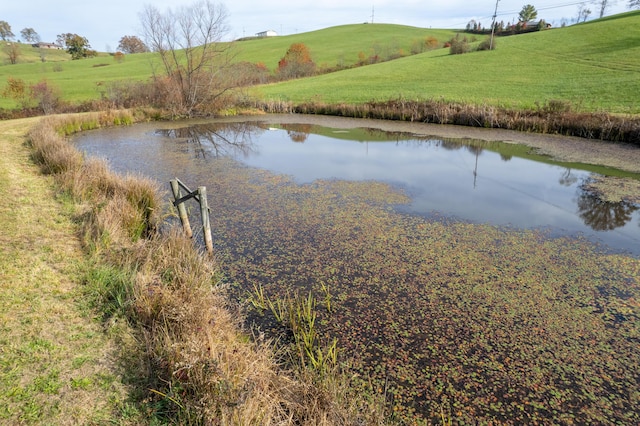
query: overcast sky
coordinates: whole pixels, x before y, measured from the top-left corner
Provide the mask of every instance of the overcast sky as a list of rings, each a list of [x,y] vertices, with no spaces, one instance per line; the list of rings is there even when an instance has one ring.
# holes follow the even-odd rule
[[[231,1],[213,1],[225,5],[229,14],[228,24],[230,29],[227,40],[254,35],[259,31],[273,30],[282,35],[287,35],[315,30],[338,25],[368,22],[401,24],[426,28],[464,28],[471,18],[489,27],[496,4],[495,0],[469,2],[456,0],[435,1],[399,0],[235,0]],[[0,7],[0,19],[9,23],[14,34],[19,38],[21,29],[32,27],[40,36],[43,41],[54,42],[59,33],[75,33],[87,38],[92,48],[99,51],[115,51],[122,35],[140,35],[139,14],[146,4],[153,4],[160,10],[192,4],[193,0],[11,0],[2,0]],[[556,26],[560,26],[564,18],[569,25],[575,19],[580,2],[557,0],[500,0],[498,4],[498,20],[515,22],[519,11],[529,2],[538,10],[538,17]],[[605,14],[609,15],[627,11],[627,0],[618,0]],[[587,5],[592,12],[590,18],[598,17],[599,9],[596,5]]]

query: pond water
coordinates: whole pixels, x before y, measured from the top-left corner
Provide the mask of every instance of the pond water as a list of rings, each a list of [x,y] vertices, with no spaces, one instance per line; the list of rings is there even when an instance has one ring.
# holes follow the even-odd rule
[[[237,124],[199,124],[168,129],[158,129],[157,125],[120,128],[84,133],[76,138],[77,146],[87,153],[108,159],[113,169],[122,172],[138,172],[156,179],[164,184],[175,176],[194,185],[210,185],[215,176],[207,176],[208,162],[221,157],[230,157],[249,166],[291,176],[299,183],[310,183],[319,179],[338,179],[352,181],[378,181],[390,183],[406,192],[412,198],[407,205],[397,206],[400,211],[421,215],[437,214],[466,221],[527,228],[547,228],[554,235],[584,235],[594,242],[606,244],[607,249],[640,255],[640,206],[627,203],[605,203],[583,188],[593,173],[560,163],[534,161],[524,148],[508,144],[467,140],[452,140],[405,134],[393,134],[371,129],[333,129],[305,124],[277,126],[256,122]]]
[[[336,337],[339,349],[356,374],[385,395],[396,420],[409,424],[442,423],[444,416],[455,424],[640,424],[640,394],[635,390],[640,380],[640,219],[637,205],[603,203],[583,188],[594,172],[548,161],[519,146],[473,140],[455,140],[353,127],[330,128],[307,124],[291,124],[291,118],[282,124],[254,121],[156,123],[82,133],[75,139],[78,147],[89,154],[106,158],[116,171],[137,172],[157,180],[168,191],[168,181],[176,176],[192,188],[206,185],[210,204],[214,248],[233,298],[245,301],[256,287],[271,300],[311,294],[316,298],[317,326],[323,344]],[[268,334],[283,335],[268,311],[248,310],[248,320]]]

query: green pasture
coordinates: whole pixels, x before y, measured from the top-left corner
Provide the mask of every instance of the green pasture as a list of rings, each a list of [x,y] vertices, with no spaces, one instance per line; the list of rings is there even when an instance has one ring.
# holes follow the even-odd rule
[[[441,49],[380,64],[261,87],[256,93],[268,99],[290,100],[297,102],[312,100],[330,103],[356,103],[393,98],[420,99],[436,99],[521,108],[531,108],[551,100],[568,100],[579,110],[625,113],[640,113],[640,11],[620,15],[616,18],[534,33],[498,38],[496,50],[476,52],[462,55],[449,55],[448,49]]]
[[[333,67],[340,65],[350,66],[358,61],[358,55],[361,51],[368,57],[375,54],[385,57],[402,52],[408,54],[414,42],[431,36],[443,43],[455,34],[452,30],[431,30],[407,26],[384,24],[360,24],[334,27],[312,32],[286,36],[233,42],[234,61],[241,62],[264,63],[270,70],[275,70],[279,61],[285,54],[291,44],[302,42],[310,48],[313,58],[320,66]],[[8,77],[19,78],[30,84],[45,80],[61,90],[63,99],[74,102],[100,98],[109,82],[121,80],[145,80],[155,72],[161,72],[159,60],[152,53],[127,55],[119,62],[111,55],[102,53],[98,57],[72,61],[69,55],[62,51],[47,51],[46,62],[41,62],[38,49],[25,46],[17,64],[0,66],[0,91]],[[0,98],[0,107],[9,108],[16,106],[12,100]]]
[[[287,82],[262,86],[251,90],[254,95],[270,100],[308,101],[357,103],[394,98],[419,99],[435,99],[520,108],[531,108],[551,100],[569,101],[579,110],[637,114],[640,110],[640,12],[632,12],[582,24],[521,35],[497,38],[497,50],[450,56],[448,48],[441,48],[416,55],[409,55],[415,42],[432,36],[442,43],[456,34],[455,30],[429,29],[387,24],[359,24],[339,26],[301,34],[234,42],[235,60],[263,64],[273,71],[291,44],[301,42],[308,46],[314,60],[320,68],[351,67],[361,58],[377,55],[382,59],[403,56],[395,60]],[[44,79],[59,89],[64,100],[75,102],[100,98],[109,82],[121,80],[145,80],[160,69],[153,53],[126,55],[121,63],[106,53],[95,58],[61,62],[58,56],[41,63],[37,49],[20,57],[24,63],[0,66],[0,91],[8,77],[20,78],[31,84]],[[15,101],[0,97],[0,108],[15,108]],[[484,36],[475,36],[476,45]]]
[[[339,26],[311,32],[285,36],[249,40],[236,42],[237,54],[237,60],[263,64],[272,71],[277,68],[278,62],[284,55],[291,44],[296,43],[304,43],[309,49],[315,63],[322,68],[333,68],[337,66],[351,66],[359,61],[358,55],[362,53],[367,58],[376,55],[384,59],[400,55],[405,56],[411,54],[411,49],[415,42],[431,37],[436,38],[441,46],[456,34],[455,30],[427,29],[401,25],[385,24],[356,24]]]
[[[104,91],[106,83],[123,80],[145,80],[153,73],[151,64],[153,56],[149,54],[128,55],[120,62],[116,61],[113,56],[106,54],[101,54],[97,57],[79,60],[71,60],[68,54],[58,51],[57,54],[63,54],[68,58],[62,62],[57,55],[55,61],[47,59],[45,62],[39,61],[0,66],[0,92],[4,89],[5,83],[9,77],[23,79],[28,85],[44,80],[59,90],[63,99],[72,102],[86,101],[92,99],[99,99]],[[15,106],[15,102],[0,96],[0,107],[10,108]]]
[[[18,43],[19,54],[18,63],[55,62],[71,60],[71,56],[66,51],[62,50],[42,48],[37,48],[25,43]],[[1,65],[9,64],[8,58],[5,54],[0,60]]]

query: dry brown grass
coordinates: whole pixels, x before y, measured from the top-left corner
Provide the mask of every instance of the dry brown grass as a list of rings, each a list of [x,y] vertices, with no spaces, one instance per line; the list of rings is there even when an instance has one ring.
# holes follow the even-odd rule
[[[295,356],[278,354],[272,343],[253,339],[242,331],[240,307],[229,305],[215,262],[200,252],[177,230],[160,233],[156,231],[160,213],[157,187],[148,180],[132,176],[118,176],[110,172],[103,162],[84,159],[69,148],[59,149],[67,155],[61,156],[47,146],[64,146],[57,129],[84,128],[82,115],[43,120],[30,135],[36,158],[46,172],[54,174],[57,180],[83,207],[83,230],[86,244],[101,263],[127,271],[134,277],[133,290],[122,303],[124,314],[133,325],[143,346],[144,358],[140,364],[145,388],[149,390],[144,400],[159,409],[149,415],[184,424],[259,425],[301,425],[380,424],[384,421],[381,401],[368,397],[336,366],[328,375],[304,368],[303,362],[288,362],[286,370],[280,359],[295,360]],[[87,119],[94,123],[105,123],[111,120],[90,114]]]
[[[271,113],[291,113],[333,115],[337,116],[453,125],[474,127],[504,129],[545,134],[557,134],[591,139],[630,143],[637,145],[640,141],[640,118],[633,116],[625,116],[602,113],[583,113],[571,111],[571,105],[561,101],[550,101],[534,110],[514,110],[487,105],[462,104],[440,100],[414,101],[398,99],[386,101],[373,101],[361,104],[327,104],[319,102],[309,102],[298,104],[283,101],[257,102],[255,107]]]
[[[32,144],[34,161],[41,166],[44,173],[49,174],[55,174],[80,168],[82,164],[82,158],[81,154],[66,142],[56,131],[52,126],[38,125],[31,130],[29,134],[29,139]]]

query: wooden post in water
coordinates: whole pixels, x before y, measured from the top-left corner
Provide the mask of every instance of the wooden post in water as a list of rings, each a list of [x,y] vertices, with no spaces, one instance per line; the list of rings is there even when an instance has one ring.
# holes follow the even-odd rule
[[[180,219],[186,234],[190,239],[192,236],[192,232],[184,202],[192,198],[196,199],[200,205],[201,216],[202,220],[204,239],[207,251],[213,255],[213,247],[210,223],[209,210],[205,186],[201,186],[195,191],[191,191],[186,185],[176,178],[170,181],[171,186],[174,197],[174,205],[178,208]],[[187,191],[187,195],[182,197],[181,188]]]
[[[206,191],[206,187],[201,185],[198,189],[199,201],[201,212],[203,228],[204,238],[207,251],[211,254],[213,253],[213,248],[209,214],[209,210]]]
[[[184,231],[188,238],[192,238],[192,231],[184,202],[177,204],[179,215]],[[176,178],[170,181],[170,183],[175,201],[180,200],[182,196],[179,184]]]

